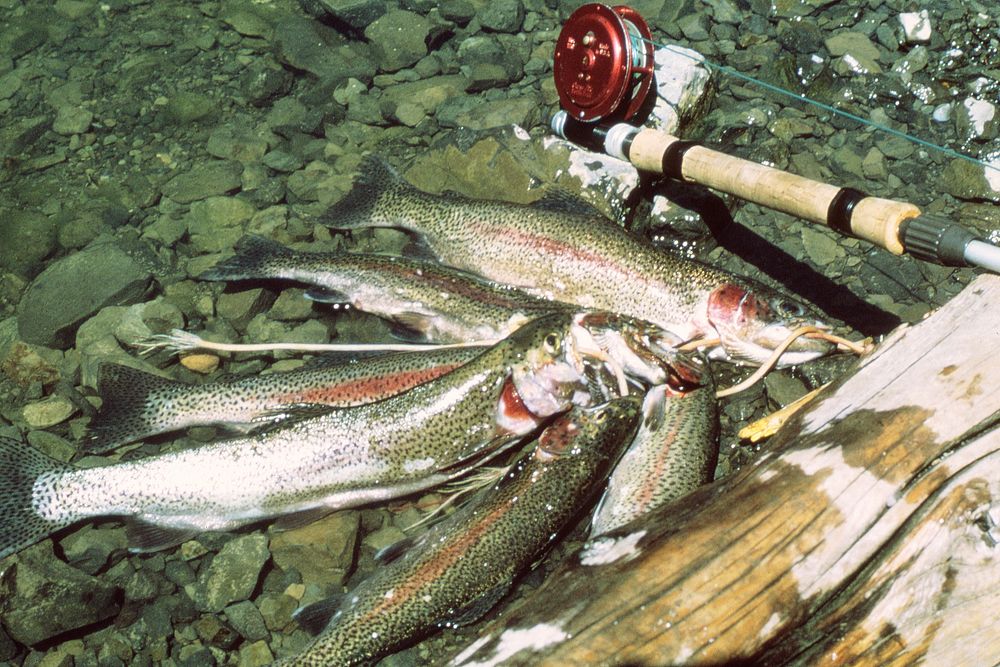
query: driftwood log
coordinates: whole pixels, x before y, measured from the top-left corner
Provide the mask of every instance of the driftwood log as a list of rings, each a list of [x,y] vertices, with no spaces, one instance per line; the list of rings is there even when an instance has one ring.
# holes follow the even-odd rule
[[[948,304],[917,325],[896,330],[856,371],[830,388],[774,436],[765,454],[748,469],[704,488],[610,538],[588,546],[551,575],[540,589],[484,628],[480,638],[453,659],[455,664],[556,665],[786,665],[992,665],[1000,663],[1000,432],[1000,276],[981,276]]]

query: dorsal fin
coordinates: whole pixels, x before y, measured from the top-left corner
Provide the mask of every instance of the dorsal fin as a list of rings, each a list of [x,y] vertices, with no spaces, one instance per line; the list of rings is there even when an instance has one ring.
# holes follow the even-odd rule
[[[334,595],[302,607],[293,612],[292,617],[304,631],[313,636],[320,634],[326,627],[335,614],[339,611],[343,595]]]
[[[558,187],[554,187],[547,190],[543,196],[532,204],[533,207],[540,208],[545,210],[607,219],[607,216],[591,204],[585,201],[573,193]]]

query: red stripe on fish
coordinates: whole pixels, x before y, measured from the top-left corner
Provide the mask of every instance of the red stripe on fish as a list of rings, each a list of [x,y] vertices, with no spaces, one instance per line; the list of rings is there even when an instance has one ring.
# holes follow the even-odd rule
[[[460,363],[437,366],[432,368],[397,373],[380,377],[361,378],[341,383],[292,392],[276,397],[279,401],[291,403],[336,404],[352,402],[370,402],[391,396],[439,377],[459,367]]]

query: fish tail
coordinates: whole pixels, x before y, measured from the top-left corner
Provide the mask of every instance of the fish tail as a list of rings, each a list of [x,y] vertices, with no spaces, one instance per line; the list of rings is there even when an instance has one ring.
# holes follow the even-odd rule
[[[160,411],[149,409],[157,403],[157,398],[170,389],[185,386],[178,382],[123,365],[105,363],[100,366],[98,377],[98,391],[102,400],[101,408],[88,425],[88,432],[81,444],[83,450],[89,452],[104,452],[164,431],[170,427],[156,416]]]
[[[404,180],[392,166],[379,156],[371,154],[363,159],[352,188],[343,198],[319,216],[319,222],[332,229],[353,229],[377,226],[393,226],[399,222],[379,212],[384,197],[409,192],[417,192],[415,188]]]
[[[297,253],[275,241],[259,235],[249,235],[240,240],[235,247],[236,254],[200,274],[199,279],[215,281],[280,278],[287,269],[289,264],[287,260],[294,258]]]
[[[34,448],[14,438],[0,437],[0,559],[25,548],[74,521],[76,517],[68,517],[64,520],[46,519],[36,511],[36,504],[52,502],[52,485],[44,485],[36,491],[36,480],[45,473],[59,473],[72,467],[49,458]]]

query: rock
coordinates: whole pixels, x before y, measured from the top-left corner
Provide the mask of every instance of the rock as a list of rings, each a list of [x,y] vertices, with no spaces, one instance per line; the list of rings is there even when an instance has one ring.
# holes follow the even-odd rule
[[[253,205],[240,198],[232,197],[213,196],[194,202],[186,218],[188,231],[192,246],[198,254],[219,252],[231,250],[235,244],[244,234],[246,225],[256,211]]]
[[[262,615],[255,605],[248,600],[235,603],[225,608],[226,617],[230,625],[246,640],[253,642],[268,638],[269,634]]]
[[[243,3],[230,0],[222,5],[219,15],[220,19],[241,35],[253,37],[271,38],[273,31],[269,21],[262,15],[255,12]]]
[[[187,204],[214,196],[229,194],[238,190],[242,184],[240,176],[243,168],[238,162],[220,160],[196,164],[191,170],[185,173],[179,174],[166,183],[163,188],[163,194],[175,202],[181,204]]]
[[[493,101],[482,101],[479,97],[461,98],[454,98],[440,108],[437,117],[439,124],[444,127],[461,127],[473,130],[483,130],[513,125],[524,126],[536,124],[540,113],[540,104],[537,96],[529,94]]]
[[[13,337],[5,342],[0,341],[0,373],[18,386],[26,388],[36,382],[44,387],[53,385],[62,378],[58,361],[51,353],[55,351],[43,347],[30,345],[16,339],[16,320],[12,318],[4,321],[4,331]]]
[[[803,246],[810,260],[818,267],[823,267],[846,254],[844,248],[833,238],[829,235],[812,227],[804,226],[801,231]]]
[[[476,16],[476,9],[469,0],[442,0],[439,4],[439,10],[442,18],[446,20],[451,21],[463,27]]]
[[[86,109],[78,107],[68,106],[64,106],[59,108],[52,126],[53,131],[60,135],[69,136],[76,134],[81,134],[90,128],[93,118],[93,113]]]
[[[290,89],[294,79],[293,74],[269,59],[257,59],[250,63],[240,75],[240,87],[251,104],[259,107],[264,106],[273,100],[286,94]]]
[[[504,69],[508,82],[514,82],[520,80],[524,74],[524,66],[530,55],[527,42],[514,35],[499,34],[495,35],[476,35],[463,40],[459,46],[457,54],[462,68],[469,68],[479,65],[499,65]]]
[[[270,649],[265,641],[261,640],[242,646],[239,651],[238,662],[238,667],[262,667],[273,663],[275,659]]]
[[[124,531],[119,529],[97,529],[90,525],[86,525],[68,534],[59,541],[60,548],[67,562],[75,568],[92,576],[106,567],[113,553],[124,553],[127,548],[127,540]]]
[[[910,43],[929,42],[932,35],[932,25],[930,19],[928,10],[925,9],[918,12],[904,12],[899,15],[899,21],[902,28],[905,42]]]
[[[25,405],[22,411],[23,418],[28,426],[35,429],[45,429],[61,423],[73,415],[76,411],[76,406],[65,397],[58,395],[52,395],[40,401],[31,402]]]
[[[262,288],[252,288],[252,289],[226,293],[219,296],[217,306],[218,316],[224,318],[232,325],[238,329],[244,328],[258,315],[266,311],[273,303],[275,299],[274,293]]]
[[[206,145],[206,149],[211,155],[226,160],[230,160],[242,163],[250,163],[259,162],[267,152],[268,146],[267,132],[256,131],[245,125],[239,124],[226,124],[215,129],[210,136]]]
[[[957,106],[954,116],[954,121],[956,130],[963,141],[973,140],[980,141],[988,141],[997,137],[1000,124],[996,106],[989,101],[969,97],[964,100],[961,105]]]
[[[807,388],[801,380],[792,376],[786,371],[779,371],[768,374],[765,378],[764,383],[768,397],[776,403],[779,407],[783,407],[793,402],[802,396],[807,392]]]
[[[278,59],[292,68],[308,72],[320,79],[334,84],[345,81],[352,77],[369,83],[375,72],[375,66],[365,45],[347,42],[332,29],[300,16],[288,15],[275,25],[274,41],[278,49]]]
[[[386,3],[379,0],[318,0],[318,2],[333,18],[360,33],[369,25],[381,17],[386,11]]]
[[[488,31],[508,33],[515,33],[521,30],[525,16],[525,8],[522,0],[495,0],[484,4],[476,16],[483,28]]]
[[[1000,203],[1000,179],[990,174],[996,184],[992,186],[984,167],[960,158],[956,158],[949,162],[941,174],[940,187],[946,192],[959,199],[968,200],[979,200],[984,199]]]
[[[371,43],[374,55],[380,69],[385,72],[394,72],[414,64],[426,55],[428,51],[427,43],[432,30],[432,25],[425,17],[405,10],[392,10],[375,21],[365,29],[364,36]]]
[[[401,106],[408,105],[414,107],[414,112],[421,115],[434,114],[441,105],[451,98],[461,94],[468,84],[468,80],[463,75],[443,75],[417,81],[398,84],[390,86],[384,89],[380,102],[381,109],[388,114],[397,115]]]
[[[678,26],[685,38],[691,41],[702,41],[709,38],[709,29],[710,25],[708,15],[699,12],[690,14],[685,16],[678,22]]]
[[[198,583],[193,586],[192,599],[199,610],[215,613],[221,611],[230,604],[248,599],[256,586],[263,567],[270,557],[267,546],[267,537],[261,534],[249,534],[237,537],[228,542],[212,560],[210,564],[199,573]]]
[[[181,126],[185,126],[214,116],[218,110],[218,101],[210,96],[191,91],[182,91],[169,98],[168,103],[160,110],[160,117],[166,124]]]
[[[116,244],[106,242],[93,244],[83,250],[53,263],[33,280],[23,296],[18,315],[18,330],[22,340],[52,347],[65,348],[72,344],[75,330],[83,321],[107,306],[133,303],[143,298],[151,279],[151,272]]]
[[[268,318],[280,321],[302,321],[314,316],[313,302],[305,298],[305,290],[298,288],[289,288],[282,291],[267,314]]]
[[[55,251],[58,229],[58,222],[55,218],[30,210],[7,209],[0,212],[0,237],[3,241],[0,245],[0,268],[17,274],[23,277],[30,278],[41,270],[43,260]]]
[[[881,69],[877,62],[880,54],[879,50],[865,34],[857,32],[841,32],[825,40],[826,47],[834,57],[839,57],[835,67],[839,74],[880,74]]]
[[[292,613],[296,610],[298,603],[296,599],[284,593],[265,592],[255,600],[258,608],[268,630],[273,632],[284,630],[292,621]]]
[[[220,358],[216,355],[208,353],[196,353],[183,355],[180,359],[180,364],[185,368],[193,372],[203,375],[207,375],[216,371],[220,364]]]
[[[5,593],[0,599],[0,612],[6,632],[16,641],[26,645],[34,645],[66,632],[94,624],[116,615],[120,609],[121,589],[87,575],[64,563],[54,556],[51,541],[45,541],[15,555],[10,566],[6,570],[4,579]]]
[[[285,570],[294,568],[300,573],[304,584],[315,584],[327,590],[332,590],[332,586],[343,584],[352,568],[359,525],[359,514],[355,511],[341,511],[330,515],[300,528],[273,533],[270,546],[274,563]]]

